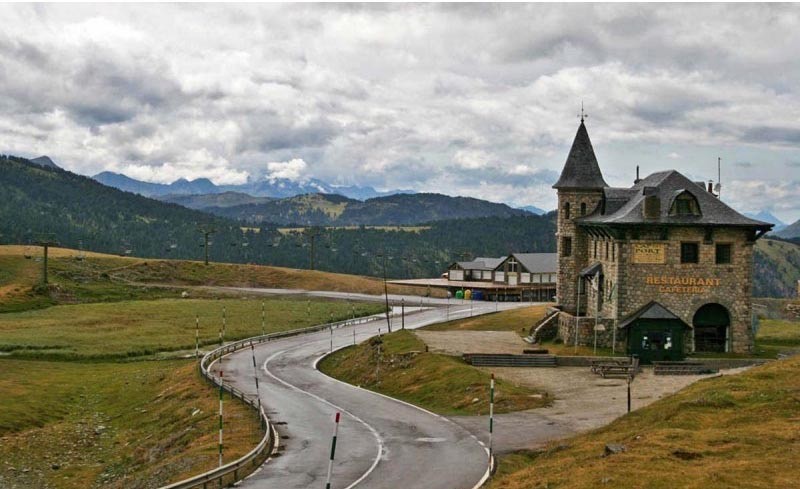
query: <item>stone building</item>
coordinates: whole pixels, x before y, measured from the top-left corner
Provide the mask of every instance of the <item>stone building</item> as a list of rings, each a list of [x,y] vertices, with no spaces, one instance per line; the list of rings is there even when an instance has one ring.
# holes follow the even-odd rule
[[[722,202],[704,182],[695,182],[674,170],[655,173],[642,179],[636,178],[631,188],[610,188],[603,177],[582,119],[560,178],[554,186],[558,193],[557,245],[558,249],[557,299],[559,312],[557,333],[565,343],[612,345],[619,351],[638,354],[646,361],[683,358],[685,353],[697,351],[724,352],[749,352],[753,346],[751,301],[753,258],[753,244],[773,225],[745,217]]]

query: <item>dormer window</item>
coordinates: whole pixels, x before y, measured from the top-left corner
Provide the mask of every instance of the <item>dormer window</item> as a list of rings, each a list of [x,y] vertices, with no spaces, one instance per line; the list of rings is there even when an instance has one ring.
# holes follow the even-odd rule
[[[682,190],[675,198],[670,209],[670,216],[700,216],[701,214],[698,202],[695,196],[687,190]]]

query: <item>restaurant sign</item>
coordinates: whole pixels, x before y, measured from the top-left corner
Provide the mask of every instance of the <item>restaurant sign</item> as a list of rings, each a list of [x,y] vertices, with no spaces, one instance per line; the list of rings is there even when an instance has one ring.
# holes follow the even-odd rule
[[[659,286],[659,293],[681,293],[696,294],[709,292],[711,288],[720,286],[721,280],[717,278],[689,277],[661,276],[646,276],[645,281],[646,285]]]

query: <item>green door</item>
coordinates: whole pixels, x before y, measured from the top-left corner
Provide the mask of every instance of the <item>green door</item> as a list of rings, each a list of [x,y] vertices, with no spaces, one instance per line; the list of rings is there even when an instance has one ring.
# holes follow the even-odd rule
[[[628,354],[638,355],[642,363],[648,364],[654,361],[679,361],[684,359],[683,339],[685,326],[679,321],[671,319],[639,319],[629,326],[628,343]]]

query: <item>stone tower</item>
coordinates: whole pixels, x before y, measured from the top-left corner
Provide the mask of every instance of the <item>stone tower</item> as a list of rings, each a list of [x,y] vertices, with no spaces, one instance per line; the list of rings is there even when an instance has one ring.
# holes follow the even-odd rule
[[[557,301],[565,312],[576,313],[578,293],[577,286],[578,273],[588,265],[588,239],[586,233],[577,227],[574,220],[594,212],[603,197],[603,188],[608,186],[601,172],[582,116],[581,122],[559,179],[552,187],[557,189],[558,199],[557,237],[558,265],[557,288]],[[580,309],[585,310],[583,304]]]

